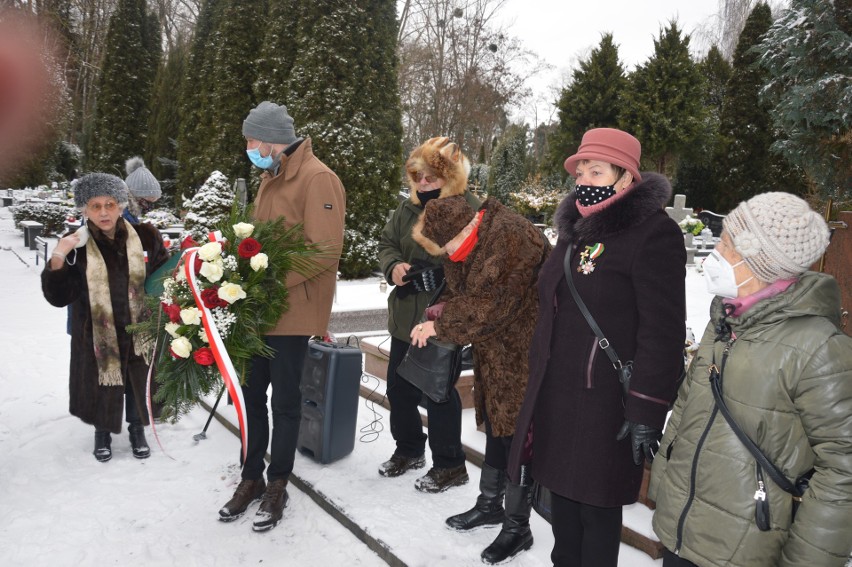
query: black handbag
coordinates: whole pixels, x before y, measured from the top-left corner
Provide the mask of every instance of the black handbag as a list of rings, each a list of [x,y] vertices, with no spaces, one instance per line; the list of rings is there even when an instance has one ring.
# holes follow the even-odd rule
[[[462,346],[449,342],[430,337],[424,347],[419,347],[412,344],[397,369],[398,375],[419,389],[435,403],[444,403],[448,401],[452,390],[461,372],[462,352]],[[430,301],[427,307],[435,304],[446,285],[443,281]]]
[[[754,496],[755,504],[755,521],[759,530],[767,531],[771,530],[769,503],[766,492],[767,486],[764,482],[763,473],[764,469],[777,486],[792,496],[792,507],[791,520],[794,521],[798,507],[814,473],[814,468],[808,471],[792,482],[786,477],[780,469],[766,457],[760,449],[745,433],[734,419],[722,396],[722,377],[729,351],[726,346],[720,367],[716,367],[714,353],[713,362],[710,371],[710,378],[711,388],[717,408],[723,416],[735,434],[756,460],[756,475],[757,489]]]

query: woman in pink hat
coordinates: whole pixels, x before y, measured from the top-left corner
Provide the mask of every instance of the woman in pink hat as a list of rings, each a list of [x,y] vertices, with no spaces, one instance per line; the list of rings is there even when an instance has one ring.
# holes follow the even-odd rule
[[[511,451],[508,472],[514,482],[520,481],[522,467],[531,468],[532,476],[553,493],[552,524],[555,541],[551,557],[555,566],[617,566],[622,520],[622,506],[636,502],[642,480],[644,463],[653,459],[683,364],[682,352],[685,333],[685,249],[680,228],[663,210],[671,196],[671,185],[663,175],[639,172],[641,145],[632,135],[616,129],[600,128],[587,131],[577,152],[565,160],[565,168],[576,180],[576,185],[557,210],[558,243],[541,269],[538,282],[540,309],[530,352],[530,376]],[[632,376],[624,389],[616,369],[575,301],[566,277],[570,277],[578,294],[623,365],[632,364]]]

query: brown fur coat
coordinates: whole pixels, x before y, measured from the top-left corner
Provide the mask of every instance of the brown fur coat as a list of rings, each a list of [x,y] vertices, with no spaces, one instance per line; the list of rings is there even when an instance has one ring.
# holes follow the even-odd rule
[[[495,437],[512,436],[528,380],[528,354],[538,310],[538,297],[536,283],[539,268],[548,254],[550,247],[542,232],[528,221],[493,199],[487,199],[481,207],[486,210],[479,227],[478,243],[464,262],[444,261],[447,289],[442,297],[446,302],[442,315],[436,322],[437,337],[460,344],[473,344],[476,380],[474,388],[477,424],[482,424],[486,412]]]

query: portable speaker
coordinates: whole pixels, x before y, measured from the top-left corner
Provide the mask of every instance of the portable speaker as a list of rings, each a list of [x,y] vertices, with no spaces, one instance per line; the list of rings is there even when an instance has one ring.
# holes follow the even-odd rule
[[[354,448],[356,429],[360,379],[362,372],[362,353],[359,348],[339,344],[311,341],[306,355],[301,382],[302,404],[302,414],[297,446],[300,452],[323,464],[337,460],[351,453]]]

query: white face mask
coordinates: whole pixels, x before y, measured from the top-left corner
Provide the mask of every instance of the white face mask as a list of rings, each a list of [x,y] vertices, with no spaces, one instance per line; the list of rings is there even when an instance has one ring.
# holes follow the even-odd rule
[[[737,285],[734,268],[744,263],[744,259],[733,266],[723,257],[713,249],[703,263],[703,270],[707,291],[712,294],[731,299],[737,297],[738,293],[738,288],[752,280],[752,277]]]

